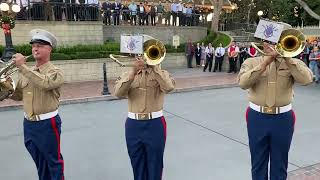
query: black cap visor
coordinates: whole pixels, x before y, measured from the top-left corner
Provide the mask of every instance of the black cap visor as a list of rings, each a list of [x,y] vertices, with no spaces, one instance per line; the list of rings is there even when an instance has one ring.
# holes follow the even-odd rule
[[[45,45],[47,45],[51,46],[52,45],[48,42],[44,40],[40,39],[32,39],[30,42],[30,44],[37,43]]]

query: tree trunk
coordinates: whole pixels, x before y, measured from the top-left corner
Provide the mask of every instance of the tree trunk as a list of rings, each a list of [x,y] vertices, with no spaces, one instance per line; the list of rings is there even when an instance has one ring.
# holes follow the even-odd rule
[[[212,21],[211,28],[212,31],[216,31],[217,32],[219,28],[220,13],[221,13],[222,8],[223,4],[223,0],[213,0],[212,2],[214,6],[214,12]]]
[[[294,0],[299,4],[300,4],[309,15],[316,19],[320,21],[320,16],[317,14],[311,9],[310,8],[303,0]]]

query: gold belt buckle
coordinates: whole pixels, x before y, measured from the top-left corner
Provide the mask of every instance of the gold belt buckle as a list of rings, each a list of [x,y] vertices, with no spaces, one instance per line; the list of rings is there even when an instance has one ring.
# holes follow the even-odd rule
[[[265,106],[261,107],[262,109],[260,110],[264,113],[269,114],[277,114],[277,108],[279,107],[266,107]]]
[[[140,120],[147,120],[152,118],[150,116],[149,118],[149,113],[138,113],[137,115],[137,119]]]
[[[39,115],[35,115],[35,117],[34,121],[40,121],[41,120]]]

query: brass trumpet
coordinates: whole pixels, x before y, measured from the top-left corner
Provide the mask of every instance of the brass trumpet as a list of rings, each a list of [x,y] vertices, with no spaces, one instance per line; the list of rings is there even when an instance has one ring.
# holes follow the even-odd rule
[[[143,43],[143,56],[146,64],[151,65],[157,65],[161,63],[163,61],[166,54],[166,50],[165,46],[161,41],[150,36],[144,35],[144,37],[147,37],[147,41],[146,39]],[[118,60],[117,58],[125,58],[129,56],[118,55],[110,54],[109,57],[122,67],[129,67],[133,66],[132,64],[126,65]]]
[[[15,87],[15,83],[11,77],[18,70],[12,57],[7,64],[0,70],[0,101],[1,101],[9,97],[14,91],[16,86]],[[27,59],[32,56],[32,55],[24,57]],[[13,88],[11,88],[7,86],[11,86]]]
[[[281,56],[279,57],[294,57],[298,55],[303,51],[305,47],[305,43],[306,39],[304,35],[301,31],[294,29],[285,29],[281,34],[279,41],[275,46],[274,50]],[[265,55],[268,55],[263,51],[263,47],[261,44],[252,42],[251,45],[255,48],[261,53]]]

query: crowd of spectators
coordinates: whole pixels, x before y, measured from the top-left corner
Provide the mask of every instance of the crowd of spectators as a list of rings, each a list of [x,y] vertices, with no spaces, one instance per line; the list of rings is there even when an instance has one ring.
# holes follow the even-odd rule
[[[140,25],[149,25],[153,26],[163,24],[163,25],[182,26],[198,26],[201,20],[205,22],[204,14],[204,10],[194,4],[188,4],[184,3],[180,0],[166,1],[161,0],[156,2],[144,1],[123,1],[117,0],[112,2],[108,0],[103,1],[95,0],[16,0],[16,3],[21,6],[21,10],[17,15],[17,20],[34,20],[57,21],[67,20],[68,21],[98,21],[102,20],[105,25],[119,25],[123,24]]]

